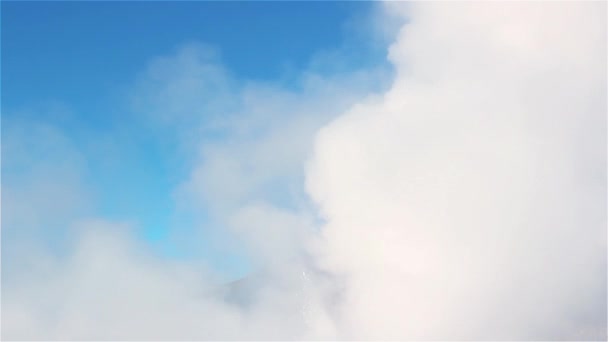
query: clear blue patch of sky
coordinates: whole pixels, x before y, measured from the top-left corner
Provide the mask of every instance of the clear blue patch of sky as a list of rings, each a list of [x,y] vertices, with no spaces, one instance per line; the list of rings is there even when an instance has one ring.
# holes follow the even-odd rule
[[[345,39],[344,25],[349,19],[371,7],[370,3],[358,2],[161,2],[11,2],[2,1],[2,83],[8,86],[3,95],[7,106],[27,105],[32,98],[69,100],[76,108],[85,103],[88,108],[105,100],[102,95],[131,79],[151,57],[166,54],[180,44],[191,41],[202,42],[218,48],[227,67],[240,78],[274,79],[288,67],[303,68],[315,52],[340,45]]]
[[[223,2],[219,1],[191,2],[36,2],[1,1],[1,80],[2,114],[4,118],[23,113],[22,109],[37,108],[28,112],[37,119],[51,123],[63,129],[68,137],[87,154],[90,181],[99,192],[99,214],[105,217],[134,219],[140,222],[145,238],[168,254],[180,256],[174,245],[162,242],[170,240],[166,228],[175,224],[172,190],[182,180],[174,168],[170,149],[140,127],[129,111],[125,94],[149,61],[155,57],[171,54],[180,45],[191,42],[202,42],[220,50],[222,63],[239,79],[273,80],[284,76],[286,71],[304,69],[317,52],[343,46],[354,38],[344,25],[368,12],[374,4],[366,2],[342,1],[314,2]],[[242,272],[246,262],[219,251],[206,256],[223,268]],[[351,43],[352,61],[359,66],[377,58],[369,47],[358,49]],[[57,111],[46,110],[50,105],[66,105],[66,114],[57,116]]]

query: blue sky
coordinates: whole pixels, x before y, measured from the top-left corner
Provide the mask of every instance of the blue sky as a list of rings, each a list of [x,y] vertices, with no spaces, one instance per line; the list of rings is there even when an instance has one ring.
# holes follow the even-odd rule
[[[73,107],[106,103],[104,98],[131,79],[150,58],[168,53],[179,44],[192,41],[205,43],[218,48],[227,67],[240,77],[259,79],[276,79],[291,69],[300,69],[306,65],[314,53],[340,45],[344,42],[348,21],[362,15],[371,5],[363,2],[331,2],[324,3],[288,2],[120,2],[3,2],[3,46],[6,50],[3,60],[4,66],[3,81],[9,86],[5,91],[5,106],[31,105],[32,100],[69,100]],[[99,125],[104,123],[103,117],[88,119]]]
[[[606,340],[606,2],[476,2],[392,1],[384,2],[2,2],[2,56],[1,339],[22,340]]]
[[[56,128],[85,159],[82,164],[84,183],[92,202],[86,214],[134,222],[142,237],[160,253],[174,257],[191,255],[196,250],[221,269],[243,273],[248,267],[246,257],[216,250],[217,241],[229,239],[217,233],[203,233],[202,241],[208,241],[204,249],[189,248],[168,238],[174,226],[186,232],[194,225],[192,215],[177,208],[174,193],[191,171],[192,161],[180,148],[175,136],[181,134],[147,122],[132,106],[133,94],[151,62],[163,56],[174,56],[184,45],[201,44],[218,54],[213,61],[227,71],[234,82],[280,83],[283,88],[298,88],[302,70],[311,69],[327,74],[343,73],[383,62],[384,51],[380,42],[368,39],[370,34],[359,25],[370,19],[371,2],[328,2],[6,2],[2,2],[2,113],[5,126],[3,133],[12,128],[11,122],[44,123]],[[18,172],[9,168],[13,156],[8,152],[4,156],[3,176],[8,185]],[[205,216],[205,208],[198,208],[198,216]],[[199,115],[204,124],[206,114],[203,110]],[[208,217],[202,225],[214,225]],[[338,64],[332,56],[339,53]],[[53,230],[60,236],[63,228]]]

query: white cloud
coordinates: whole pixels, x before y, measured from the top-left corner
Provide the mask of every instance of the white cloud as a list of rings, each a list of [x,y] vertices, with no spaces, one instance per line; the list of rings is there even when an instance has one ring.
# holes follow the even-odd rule
[[[140,77],[133,98],[134,110],[162,135],[174,134],[180,146],[177,153],[190,155],[186,164],[192,168],[191,174],[175,192],[179,210],[203,217],[202,228],[205,239],[224,234],[242,241],[246,251],[257,269],[243,289],[238,286],[221,284],[220,277],[197,260],[166,262],[148,253],[145,246],[135,243],[133,226],[101,219],[83,221],[68,216],[60,225],[71,234],[70,243],[64,246],[60,256],[32,247],[20,249],[28,256],[27,268],[12,271],[3,286],[3,339],[290,339],[332,337],[335,333],[325,302],[332,285],[327,276],[309,269],[305,242],[314,231],[313,214],[303,189],[304,165],[317,129],[345,110],[362,95],[385,84],[383,72],[372,70],[326,76],[308,70],[289,90],[275,83],[245,82],[234,79],[220,64],[217,56],[204,45],[187,45],[173,56],[156,58]],[[43,174],[30,177],[29,181],[51,183],[55,182]],[[16,188],[26,199],[40,194],[26,194],[21,186]],[[183,268],[187,276],[175,275],[174,268]],[[80,169],[73,167],[70,172],[82,178]],[[47,207],[36,207],[34,211],[46,213]],[[197,241],[187,241],[188,247],[197,246]],[[48,140],[41,136],[39,144],[44,146]],[[181,238],[185,232],[172,231]],[[67,143],[66,149],[79,150]],[[33,241],[42,237],[34,233]],[[24,260],[10,257],[16,263]],[[218,246],[229,250],[233,246]],[[40,244],[50,243],[42,238]]]
[[[72,220],[90,214],[93,200],[83,175],[86,168],[84,157],[71,143],[61,131],[49,124],[24,118],[22,119],[3,119],[2,156],[2,235],[3,275],[13,269],[21,267],[22,259],[28,254],[27,250],[44,248],[57,249],[67,238],[63,227]]]
[[[74,234],[61,256],[36,248],[22,249],[28,268],[14,268],[6,275],[5,235],[3,230],[2,338],[7,339],[517,339],[604,339],[606,335],[606,149],[606,30],[605,3],[429,3],[386,3],[386,13],[406,22],[387,54],[396,71],[395,81],[384,94],[374,94],[386,79],[382,71],[370,70],[326,76],[306,71],[295,88],[235,80],[219,63],[218,56],[207,47],[188,46],[172,57],[157,58],[141,77],[134,99],[136,109],[164,127],[172,127],[191,156],[191,173],[176,192],[178,202],[194,211],[209,210],[216,224],[244,240],[253,259],[265,267],[245,281],[224,285],[212,271],[196,260],[167,261],[150,254],[133,238],[129,225],[67,214],[58,221]],[[66,163],[61,177],[46,177],[57,163],[52,162],[35,175],[26,175],[24,184],[81,178],[78,162]],[[40,143],[62,141],[58,161],[75,149],[61,138],[42,136]],[[42,217],[52,214],[55,202],[46,200],[31,208]],[[48,193],[27,193],[28,186],[14,188],[24,198],[51,197]],[[4,220],[18,197],[5,196],[3,187]],[[311,196],[325,222],[320,225],[305,193]],[[71,189],[70,182],[58,182],[58,189]],[[33,156],[31,148],[13,155]],[[66,202],[67,213],[79,203]]]
[[[605,163],[606,61],[605,4],[593,3],[410,3],[400,10],[412,18],[390,49],[389,58],[397,66],[398,78],[383,98],[372,98],[359,104],[319,131],[314,156],[309,169],[308,188],[329,222],[322,230],[326,268],[351,278],[342,308],[349,337],[380,339],[566,339],[606,338],[606,240]],[[589,335],[579,335],[581,328]]]

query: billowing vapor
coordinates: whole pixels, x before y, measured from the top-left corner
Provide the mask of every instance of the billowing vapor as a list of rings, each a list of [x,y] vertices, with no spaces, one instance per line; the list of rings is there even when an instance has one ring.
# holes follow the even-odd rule
[[[445,3],[433,3],[406,7],[411,23],[403,27],[388,56],[399,73],[391,89],[383,95],[360,103],[319,131],[307,180],[308,188],[328,221],[322,231],[322,260],[330,270],[349,278],[341,308],[348,338],[393,339],[531,339],[536,340],[606,338],[606,227],[605,174],[606,52],[605,7],[597,3]]]
[[[260,84],[240,86],[196,48],[183,50],[175,60],[157,60],[136,105],[144,112],[148,96],[164,125],[178,111],[177,131],[196,123],[197,109],[235,115],[216,123],[227,137],[214,141],[184,137],[197,153],[190,175],[176,192],[177,200],[195,209],[208,208],[212,221],[241,240],[259,271],[244,279],[227,284],[206,265],[192,261],[158,259],[135,239],[128,224],[86,219],[81,210],[62,208],[53,225],[66,224],[71,235],[63,253],[53,253],[31,242],[54,211],[44,200],[28,205],[27,197],[62,196],[56,188],[39,185],[47,167],[35,162],[30,180],[20,179],[20,187],[3,187],[4,222],[20,228],[3,227],[2,339],[11,339],[302,340],[606,340],[606,222],[606,4],[601,2],[455,2],[391,3],[384,4],[385,15],[405,22],[387,52],[395,73],[391,84],[381,92],[370,83],[385,79],[375,70],[324,78],[314,74],[305,75],[301,93]],[[69,165],[80,158],[71,150],[48,184],[65,184],[69,200],[84,191]],[[3,155],[28,153],[17,137],[12,144],[3,143]]]

